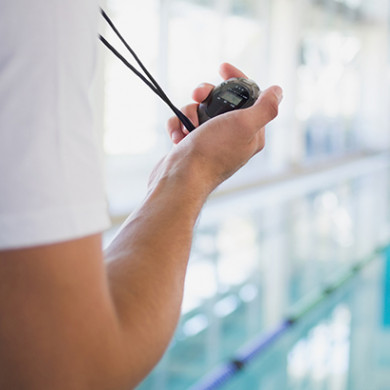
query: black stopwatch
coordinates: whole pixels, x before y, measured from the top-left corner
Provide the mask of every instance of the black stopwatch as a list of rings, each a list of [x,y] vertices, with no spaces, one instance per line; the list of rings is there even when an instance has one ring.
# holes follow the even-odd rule
[[[198,113],[200,124],[204,123],[209,119],[216,116],[236,109],[251,107],[257,99],[261,91],[257,85],[252,81],[245,78],[232,78],[224,82],[214,89],[206,99],[200,105],[198,109]],[[144,75],[131,65],[123,55],[118,52],[102,35],[100,39],[106,47],[114,53],[118,58],[150,87],[173,111],[188,131],[193,131],[195,127],[188,117],[175,107],[160,86],[148,71],[120,33],[106,13],[101,9],[102,16],[141,67],[145,74]]]
[[[252,106],[260,95],[260,89],[254,81],[244,78],[232,78],[225,81],[218,86],[214,88],[207,98],[199,105],[198,111],[199,123],[202,124],[208,120],[218,115],[234,110]]]

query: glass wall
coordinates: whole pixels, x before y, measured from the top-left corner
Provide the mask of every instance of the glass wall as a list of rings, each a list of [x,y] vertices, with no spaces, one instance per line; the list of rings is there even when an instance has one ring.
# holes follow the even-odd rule
[[[202,81],[220,83],[217,69],[221,63],[227,61],[236,65],[263,88],[278,83],[284,88],[285,96],[278,119],[268,128],[266,149],[225,186],[235,187],[294,167],[362,151],[388,149],[390,144],[389,128],[388,12],[388,2],[383,0],[146,0],[139,2],[125,0],[108,0],[107,10],[137,53],[177,106],[181,107],[189,102],[192,90]],[[106,154],[109,197],[112,215],[125,215],[143,196],[149,172],[157,161],[170,149],[170,143],[165,132],[165,123],[172,113],[151,91],[113,56],[107,53],[105,73],[105,127],[104,146]],[[108,37],[118,44],[107,30]]]

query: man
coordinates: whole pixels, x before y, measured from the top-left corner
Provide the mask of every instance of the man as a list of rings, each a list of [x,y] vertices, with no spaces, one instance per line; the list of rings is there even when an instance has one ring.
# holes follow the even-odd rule
[[[74,389],[115,390],[132,388],[144,378],[161,357],[171,338],[179,316],[186,268],[195,221],[208,195],[221,183],[241,167],[264,146],[264,126],[276,116],[282,92],[278,86],[264,91],[254,107],[229,113],[213,119],[187,135],[175,117],[168,122],[168,132],[176,145],[152,173],[147,197],[138,210],[132,214],[106,252],[102,252],[101,233],[107,226],[108,220],[93,128],[89,90],[92,79],[97,38],[98,7],[94,0],[50,1],[0,0],[0,34],[2,41],[0,52],[0,311],[0,389]],[[205,83],[194,91],[194,103],[185,107],[184,112],[197,125],[196,105],[207,96],[213,86]],[[224,64],[220,71],[223,78],[245,75],[231,65]]]

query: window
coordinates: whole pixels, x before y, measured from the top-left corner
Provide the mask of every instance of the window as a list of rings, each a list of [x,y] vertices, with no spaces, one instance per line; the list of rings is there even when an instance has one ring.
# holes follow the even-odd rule
[[[278,119],[268,127],[266,149],[220,189],[239,187],[298,165],[346,155],[361,150],[387,148],[390,142],[388,131],[389,121],[387,88],[382,85],[388,82],[387,51],[382,49],[387,45],[388,31],[387,20],[382,10],[389,8],[383,0],[368,1],[358,0],[147,0],[140,2],[125,0],[109,0],[107,6],[108,12],[141,59],[176,105],[180,107],[190,102],[192,90],[202,81],[219,83],[218,66],[225,61],[233,63],[258,82],[262,89],[275,83],[284,87],[284,98]],[[104,144],[106,156],[108,195],[112,215],[120,218],[126,215],[145,194],[148,176],[155,164],[169,149],[171,145],[165,130],[166,121],[172,114],[169,108],[109,52],[106,56],[105,83],[105,131]],[[109,39],[116,42],[111,33],[107,31]]]

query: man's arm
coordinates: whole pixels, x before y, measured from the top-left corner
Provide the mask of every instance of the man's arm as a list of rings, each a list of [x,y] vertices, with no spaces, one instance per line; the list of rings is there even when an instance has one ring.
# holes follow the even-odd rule
[[[209,121],[181,141],[155,170],[147,198],[140,208],[130,217],[105,254],[109,262],[105,269],[99,235],[60,244],[21,250],[0,252],[0,308],[2,316],[0,323],[0,388],[37,389],[49,388],[62,389],[127,389],[136,385],[150,370],[162,355],[173,333],[179,316],[185,272],[191,244],[193,228],[204,201],[213,189],[243,165],[264,146],[264,126],[276,116],[281,93],[280,88],[274,87],[264,92],[254,107],[224,115]],[[169,132],[177,125],[172,120]]]
[[[85,238],[62,243],[25,249],[1,251],[0,257],[0,389],[11,389],[121,389],[115,381],[120,377],[122,370],[121,364],[125,364],[123,342],[123,336],[109,289],[103,261],[100,234]]]

